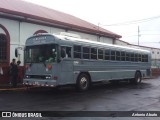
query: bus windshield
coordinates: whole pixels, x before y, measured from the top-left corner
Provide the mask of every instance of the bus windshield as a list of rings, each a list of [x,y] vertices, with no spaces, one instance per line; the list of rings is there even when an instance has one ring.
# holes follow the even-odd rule
[[[45,45],[41,45],[31,46],[27,46],[25,52],[25,62],[28,63],[37,63],[44,62],[42,63],[46,62],[45,63],[49,62],[49,63],[58,61],[57,60],[57,45],[53,44],[47,44]]]

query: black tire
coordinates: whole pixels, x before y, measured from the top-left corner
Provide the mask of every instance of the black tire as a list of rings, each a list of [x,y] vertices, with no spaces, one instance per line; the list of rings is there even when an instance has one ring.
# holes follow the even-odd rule
[[[134,79],[130,80],[131,83],[137,85],[141,83],[142,79],[141,73],[140,72],[136,72],[135,77]]]
[[[84,74],[80,74],[80,75],[77,80],[76,87],[77,90],[83,92],[81,91],[85,91],[89,89],[90,85],[90,81],[88,75]]]

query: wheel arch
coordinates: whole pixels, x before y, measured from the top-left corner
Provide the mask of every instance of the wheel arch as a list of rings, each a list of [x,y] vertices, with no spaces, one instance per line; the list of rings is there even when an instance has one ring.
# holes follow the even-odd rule
[[[136,70],[135,75],[135,77],[137,73],[140,73],[141,78],[142,76],[142,72],[140,70]]]
[[[82,71],[84,72],[80,72],[77,77],[76,80],[78,80],[79,76],[82,74],[86,74],[88,77],[91,84],[92,80],[91,77],[88,71]]]

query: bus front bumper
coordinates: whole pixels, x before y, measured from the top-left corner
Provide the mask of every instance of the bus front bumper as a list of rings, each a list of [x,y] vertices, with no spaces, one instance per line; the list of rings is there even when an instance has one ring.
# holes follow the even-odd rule
[[[44,80],[30,79],[23,79],[23,84],[29,86],[40,86],[44,87],[42,86],[47,87],[56,87],[57,85],[57,81],[55,80]]]

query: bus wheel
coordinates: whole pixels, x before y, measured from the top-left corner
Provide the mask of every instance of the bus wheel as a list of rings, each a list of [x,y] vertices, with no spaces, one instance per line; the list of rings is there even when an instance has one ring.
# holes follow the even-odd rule
[[[88,90],[88,89],[90,85],[90,81],[88,75],[84,74],[80,74],[80,75],[77,80],[76,87],[78,91],[84,91]]]
[[[141,83],[142,78],[140,72],[136,72],[135,77],[132,81],[131,79],[131,83],[136,84],[136,85]]]

